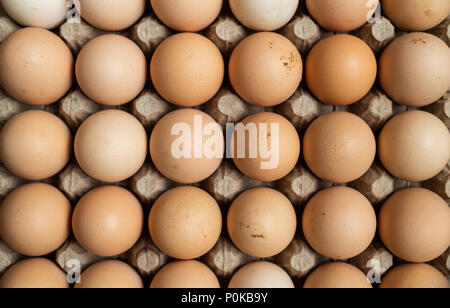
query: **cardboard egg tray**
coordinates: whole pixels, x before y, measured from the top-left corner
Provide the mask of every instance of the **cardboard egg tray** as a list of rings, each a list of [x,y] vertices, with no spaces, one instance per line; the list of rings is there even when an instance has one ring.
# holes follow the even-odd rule
[[[279,113],[291,121],[302,136],[307,126],[319,115],[336,110],[347,110],[363,118],[377,134],[382,127],[393,115],[409,109],[392,102],[377,84],[360,102],[348,107],[335,107],[321,103],[310,94],[304,82],[288,101],[274,108],[255,107],[243,102],[233,91],[226,76],[222,89],[213,99],[200,107],[223,125],[229,122],[238,122],[248,115],[263,111],[271,111]],[[266,186],[278,189],[290,199],[296,208],[299,222],[303,208],[308,200],[319,190],[333,185],[316,178],[301,159],[295,169],[286,177],[276,182],[264,183],[249,179],[239,172],[231,160],[225,160],[215,174],[197,186],[206,190],[219,202],[225,220],[228,207],[236,196],[249,188]],[[385,199],[394,192],[402,188],[422,186],[436,192],[449,203],[450,199],[450,163],[437,177],[422,183],[410,183],[393,178],[382,166],[378,160],[365,175],[348,185],[360,191],[371,201],[377,211]],[[300,224],[297,233],[289,247],[278,255],[268,259],[284,268],[299,287],[310,272],[328,259],[314,252],[304,240]],[[225,225],[221,238],[213,249],[200,259],[216,273],[224,288],[237,268],[256,259],[239,251],[230,240]],[[146,163],[139,172],[130,179],[118,184],[127,188],[137,196],[142,204],[147,217],[153,203],[160,194],[177,185],[159,174],[148,155]],[[116,258],[129,263],[138,271],[147,284],[161,267],[171,260],[153,244],[146,225],[141,238],[132,249]],[[41,108],[56,114],[63,119],[75,134],[78,127],[89,115],[106,108],[91,101],[74,85],[70,92],[58,103]],[[226,63],[235,45],[252,32],[242,26],[233,16],[225,0],[223,11],[218,19],[202,33],[213,41],[223,53]],[[313,45],[321,39],[333,34],[322,29],[310,18],[302,1],[299,11],[290,23],[278,31],[292,41],[300,51],[304,60]],[[129,112],[142,122],[150,136],[152,128],[163,115],[176,108],[163,100],[148,81],[146,88],[133,102],[119,108]],[[173,33],[156,18],[148,7],[145,16],[131,28],[119,34],[129,37],[141,47],[150,62],[152,53],[159,43]],[[73,158],[59,175],[45,181],[59,187],[75,206],[80,197],[93,188],[105,184],[86,176]],[[402,261],[393,256],[383,245],[377,237],[371,246],[360,255],[347,261],[367,274],[375,269],[380,275]],[[361,38],[373,49],[377,57],[392,40],[403,33],[396,30],[390,21],[383,17],[380,22],[366,25],[351,33]],[[55,30],[76,55],[89,40],[106,32],[96,29],[83,21],[79,23],[66,23]],[[80,261],[82,269],[102,259],[82,249],[72,237],[54,253],[46,257],[53,260],[65,271],[71,271],[67,261],[74,259]],[[17,102],[0,89],[0,128],[12,116],[31,107]],[[450,128],[450,91],[446,96],[424,109],[436,115]],[[0,165],[0,201],[12,190],[26,182],[17,178]],[[23,256],[11,251],[0,239],[0,275]],[[8,35],[20,28],[5,14],[0,5],[0,42]],[[450,278],[450,253],[449,249],[445,254],[430,263]],[[445,22],[430,31],[450,45],[450,17]]]

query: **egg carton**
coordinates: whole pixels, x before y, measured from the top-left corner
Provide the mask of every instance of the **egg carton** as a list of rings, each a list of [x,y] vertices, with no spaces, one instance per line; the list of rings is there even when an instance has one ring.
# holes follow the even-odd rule
[[[266,108],[249,105],[239,98],[225,78],[222,88],[214,98],[199,108],[211,115],[222,126],[229,122],[238,122],[248,115],[263,111],[277,112],[290,120],[302,135],[309,124],[320,115],[337,110],[349,111],[363,118],[376,134],[393,115],[413,108],[398,105],[391,101],[378,84],[358,103],[345,107],[335,107],[321,103],[309,92],[304,82],[290,99],[276,107]],[[228,207],[237,195],[250,188],[263,186],[275,188],[285,194],[295,206],[299,222],[305,204],[318,190],[334,185],[316,178],[302,159],[289,175],[277,182],[265,183],[249,179],[237,170],[232,161],[224,160],[219,169],[209,178],[197,185],[207,191],[219,202],[225,218]],[[358,190],[368,198],[377,211],[384,200],[394,192],[407,187],[425,187],[437,193],[450,204],[450,164],[436,177],[422,183],[405,182],[392,177],[376,159],[371,169],[359,179],[347,185]],[[299,228],[292,243],[279,255],[266,259],[279,265],[287,271],[297,286],[301,286],[307,275],[319,265],[330,260],[314,252],[307,243]],[[234,272],[242,266],[257,259],[243,253],[233,245],[224,227],[221,237],[213,249],[199,259],[216,273],[224,288]],[[139,198],[147,216],[153,203],[163,192],[178,185],[163,177],[156,169],[149,156],[144,166],[131,179],[117,184],[130,190]],[[159,250],[150,238],[147,226],[142,235],[132,249],[115,258],[129,263],[140,273],[145,282],[149,283],[158,270],[172,260]],[[56,104],[39,108],[54,113],[64,120],[74,133],[82,122],[92,114],[107,107],[96,104],[84,95],[75,83],[70,92]],[[254,32],[243,27],[233,16],[225,0],[223,11],[216,21],[202,33],[214,42],[223,54],[226,62],[235,46],[244,38]],[[308,14],[302,0],[298,12],[288,25],[277,31],[292,41],[302,54],[303,59],[318,40],[334,34],[320,28]],[[162,116],[176,108],[162,99],[149,82],[144,91],[132,102],[119,108],[133,114],[145,127],[149,135],[153,127]],[[144,17],[130,29],[117,33],[130,38],[140,46],[149,59],[158,44],[174,33],[161,23],[148,8]],[[60,188],[75,206],[78,200],[89,190],[105,184],[91,178],[83,172],[73,158],[62,172],[45,181]],[[350,33],[365,41],[372,49],[377,57],[392,40],[405,33],[397,30],[389,20],[382,16],[380,23],[368,24]],[[366,274],[373,270],[372,264],[376,260],[380,274],[384,274],[393,266],[402,262],[390,253],[378,238],[360,255],[346,261],[356,266]],[[53,260],[66,272],[70,271],[69,261],[75,259],[80,262],[82,270],[103,259],[84,250],[71,236],[63,246],[46,257]],[[67,43],[75,56],[86,43],[93,38],[106,33],[82,21],[78,24],[66,23],[54,31]],[[34,108],[17,102],[0,89],[0,128],[9,119],[22,111]],[[0,202],[10,191],[27,182],[10,173],[0,163]],[[436,103],[422,109],[437,115],[450,129],[450,91]],[[0,276],[12,265],[24,257],[11,250],[0,239]],[[5,14],[0,5],[0,42],[20,27]],[[441,256],[430,263],[450,279],[450,249]],[[430,31],[450,45],[450,17],[443,23]]]

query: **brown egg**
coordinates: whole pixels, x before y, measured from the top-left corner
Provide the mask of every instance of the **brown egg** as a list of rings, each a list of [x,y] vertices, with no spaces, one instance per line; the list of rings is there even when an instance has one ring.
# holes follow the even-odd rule
[[[286,38],[279,34],[271,32],[262,32],[252,35],[244,39],[234,50],[231,56],[229,64],[229,74],[231,83],[234,89],[242,99],[251,104],[259,106],[274,106],[282,103],[292,96],[299,86],[302,79],[303,66],[301,56],[296,47]]]
[[[69,288],[66,275],[64,273],[58,266],[49,260],[38,258],[27,259],[14,264],[2,277],[0,281],[0,288],[12,289],[14,288],[25,289],[23,288],[32,289],[64,288]]]
[[[150,0],[154,12],[163,23],[174,30],[184,32],[196,32],[202,30],[211,24],[218,16],[222,8],[223,0],[210,0],[206,1],[202,0],[192,0],[188,1],[182,0]]]
[[[79,0],[81,15],[86,21],[98,29],[110,31],[118,31],[126,29],[136,23],[143,14],[148,0]]]
[[[246,191],[238,196],[231,206],[228,213],[227,222],[228,232],[233,243],[243,252],[249,255],[260,258],[272,257],[285,249],[291,242],[295,234],[297,224],[296,213],[290,201],[281,193],[275,190],[268,188],[254,188]]]
[[[221,163],[224,155],[224,140],[223,131],[219,124],[211,117],[207,114],[201,111],[192,109],[179,109],[164,116],[156,125],[152,132],[150,140],[150,152],[153,162],[158,170],[166,177],[176,182],[186,184],[191,184],[200,182],[206,179],[210,176],[217,170]]]
[[[54,251],[64,243],[68,237],[71,229],[70,224],[72,212],[72,208],[70,203],[63,193],[56,188],[50,185],[41,183],[26,184],[16,189],[7,196],[0,205],[0,236],[5,243],[12,249],[24,255],[31,256],[42,256],[50,253]]]
[[[444,95],[450,86],[450,49],[442,40],[428,33],[410,33],[400,37],[390,44],[383,53],[379,61],[379,77],[381,85],[388,95],[396,102],[403,105],[415,107],[420,107],[428,105],[436,101]]]
[[[287,288],[293,288],[295,287],[293,282],[289,275],[280,267],[270,262],[255,262],[246,265],[237,271],[233,276],[229,284],[229,288],[249,289],[250,288],[260,289]]]
[[[80,278],[80,283],[76,284],[74,288],[80,288],[97,289],[102,288],[115,289],[142,288],[144,287],[142,279],[136,271],[129,265],[123,262],[115,260],[105,260],[97,263],[91,266],[83,272]]]
[[[315,251],[324,256],[338,260],[345,260],[356,256],[362,253],[371,243],[375,235],[377,225],[376,216],[373,207],[366,197],[356,190],[346,187],[332,187],[321,191],[314,196],[308,203],[304,211],[302,221],[303,231],[308,242]]]
[[[94,101],[104,105],[115,106],[127,103],[134,99],[143,89],[146,83],[147,77],[147,64],[145,56],[141,49],[132,41],[123,36],[112,34],[98,37],[90,41],[83,47],[78,56],[76,63],[76,74],[79,86],[86,95]]]
[[[340,32],[346,32],[354,30],[362,26],[368,22],[377,8],[379,1],[377,0],[306,0],[307,9],[313,18],[324,28],[331,31]]]
[[[20,102],[32,105],[46,105],[51,104],[59,100],[71,87],[73,80],[73,68],[74,62],[72,54],[70,50],[64,42],[56,35],[50,31],[39,28],[24,28],[15,32],[6,38],[0,46],[0,86],[5,89],[8,94]]]
[[[234,162],[241,172],[253,179],[269,182],[278,180],[286,176],[295,166],[299,158],[300,152],[300,139],[294,126],[286,119],[280,115],[273,113],[266,112],[252,115],[242,121],[242,129],[236,128],[233,135],[231,148],[234,148],[233,157]],[[253,129],[253,133],[246,133],[244,128]]]
[[[22,178],[30,180],[42,180],[53,176],[63,169],[70,159],[72,152],[72,136],[70,131],[66,124],[58,117],[48,112],[37,110],[22,112],[10,119],[3,127],[0,132],[0,159],[7,169],[14,174]]]
[[[412,181],[422,181],[427,180],[437,175],[447,164],[450,158],[450,135],[447,127],[440,119],[429,113],[421,111],[409,111],[396,116],[387,123],[380,134],[378,142],[378,155],[384,166],[392,175],[403,180]]]
[[[356,37],[345,34],[338,34],[322,40],[313,47],[307,58],[305,71],[307,84],[312,93],[320,100],[325,103],[338,106],[349,105],[357,102],[365,96],[371,89],[376,79],[377,73],[377,62],[372,50],[365,42]]]
[[[336,262],[334,263],[328,263],[319,267],[311,273],[305,281],[304,288],[320,289],[335,288],[351,289],[364,288],[373,288],[366,276],[357,268],[351,265],[344,263]]]
[[[383,278],[380,285],[380,288],[402,288],[400,289],[411,288],[415,289],[424,288],[438,288],[445,289],[450,287],[447,279],[440,271],[429,265],[425,264],[402,264],[390,270]]]
[[[396,27],[406,31],[425,31],[434,28],[448,17],[450,10],[450,1],[446,0],[382,0],[382,7],[389,20],[394,23]]]
[[[224,76],[224,62],[221,54],[219,50],[212,41],[201,35],[193,33],[182,33],[171,36],[160,44],[154,53],[151,62],[151,78],[154,86],[158,93],[167,101],[178,106],[187,107],[197,106],[202,104],[213,98],[220,88],[222,84]]]
[[[140,169],[144,162],[148,152],[147,147],[148,141],[145,129],[139,121],[129,113],[118,110],[104,110],[93,115],[83,122],[76,134],[74,146],[75,154],[77,160],[81,168],[90,176],[98,180],[111,183],[125,180],[132,176]]]
[[[420,188],[411,188],[397,192],[384,203],[379,215],[379,224],[378,228],[381,239],[387,248],[398,257],[409,262],[428,262],[440,256],[447,250],[450,245],[450,209],[445,201],[434,192]]]
[[[127,190],[117,186],[104,186],[92,190],[81,198],[74,210],[72,221],[72,226],[75,237],[80,245],[86,250],[99,256],[109,257],[118,255],[127,251],[136,243],[142,233],[144,216],[141,205],[134,195]]]
[[[360,118],[353,114],[345,112],[333,112],[322,116],[315,120],[308,128],[305,134],[303,142],[303,152],[305,160],[308,166],[317,176],[326,181],[338,183],[347,183],[356,180],[367,172],[374,160],[376,152],[376,143],[374,135],[369,126]]]
[[[172,189],[168,191],[158,198],[151,210],[149,218],[149,228],[151,237],[160,250],[172,257],[178,259],[195,259],[205,254],[212,249],[218,240],[222,229],[222,217],[220,209],[216,201],[206,192],[195,187],[186,186]]]
[[[157,288],[164,289],[162,288],[195,289],[216,288],[220,288],[219,282],[215,274],[205,265],[200,262],[193,260],[188,261],[173,261],[162,268],[153,279],[150,288]]]

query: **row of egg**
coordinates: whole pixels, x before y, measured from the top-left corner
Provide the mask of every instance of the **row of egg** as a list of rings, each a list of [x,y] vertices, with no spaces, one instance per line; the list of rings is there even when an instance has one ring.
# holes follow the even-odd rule
[[[98,256],[111,257],[127,252],[138,240],[144,227],[144,214],[141,204],[131,192],[118,186],[104,186],[93,189],[82,197],[72,212],[71,204],[59,190],[49,184],[33,183],[21,186],[9,194],[2,203],[0,209],[0,237],[12,249],[26,256],[42,256],[53,252],[65,242],[72,230],[79,244],[88,251]],[[450,209],[444,200],[431,191],[419,188],[412,188],[399,191],[390,197],[381,208],[378,221],[378,232],[385,246],[398,257],[408,262],[428,262],[442,255],[450,246]],[[324,256],[337,260],[346,260],[361,254],[372,242],[377,230],[377,219],[372,204],[359,192],[349,187],[331,187],[318,192],[308,203],[303,211],[301,227],[307,241],[314,250]],[[222,213],[215,199],[203,190],[190,186],[182,186],[165,191],[152,206],[148,220],[149,232],[154,242],[161,251],[172,258],[184,260],[199,258],[212,249],[222,233]],[[268,188],[254,188],[244,192],[236,198],[229,208],[226,221],[228,233],[235,246],[248,255],[259,258],[267,258],[280,254],[292,241],[298,228],[294,206],[281,192]]]
[[[66,275],[54,263],[46,259],[38,258],[21,261],[10,268],[0,281],[0,288],[68,288],[69,284]],[[197,261],[173,261],[162,268],[152,280],[150,288],[219,288],[220,284],[215,274],[205,265]],[[75,288],[143,288],[144,284],[141,278],[133,268],[124,262],[113,260],[105,260],[97,263],[87,268],[76,281]],[[427,264],[404,264],[397,266],[385,275],[381,281],[380,288],[448,288],[448,281],[438,270]],[[270,262],[261,261],[248,264],[239,269],[232,277],[228,287],[233,288],[294,288],[294,283],[287,273],[280,267]],[[321,265],[309,275],[304,284],[303,288],[373,288],[368,279],[358,268],[345,263],[334,262]]]
[[[13,97],[21,102],[33,105],[46,105],[56,102],[71,88],[73,80],[73,60],[70,50],[61,39],[51,32],[38,28],[24,28],[10,35],[0,46],[0,85]],[[205,103],[217,93],[223,82],[225,71],[222,55],[214,43],[197,33],[181,33],[169,37],[158,46],[152,57],[150,68],[151,80],[158,93],[167,101],[178,106],[193,107]],[[300,84],[303,76],[303,65],[301,55],[293,44],[282,35],[271,32],[260,32],[245,38],[233,51],[229,64],[229,76],[233,88],[246,102],[261,106],[274,106],[282,103],[292,96]],[[379,60],[379,77],[382,88],[398,103],[419,108],[433,103],[445,94],[450,84],[450,48],[438,38],[430,34],[417,32],[402,36],[389,45]],[[369,92],[376,80],[377,72],[377,61],[370,47],[357,37],[345,34],[338,34],[324,39],[314,46],[307,58],[305,71],[306,81],[312,93],[322,102],[333,105],[349,105],[357,102]],[[94,101],[103,105],[116,106],[130,102],[144,89],[147,79],[147,62],[144,54],[134,42],[120,35],[108,34],[93,39],[84,46],[78,56],[75,67],[78,84],[85,94]]]
[[[328,30],[338,32],[345,32],[354,30],[367,23],[375,12],[379,4],[380,0],[306,0],[306,6],[309,13],[322,27]],[[153,11],[165,25],[176,31],[187,32],[197,32],[207,27],[218,17],[223,5],[223,0],[190,0],[189,2],[181,0],[150,0]],[[404,31],[424,31],[435,27],[447,17],[450,10],[450,4],[445,0],[381,0],[384,12],[395,25]],[[229,4],[233,14],[247,28],[257,31],[274,31],[286,25],[296,13],[299,5],[299,0],[229,0]],[[144,0],[78,0],[77,6],[83,18],[96,28],[109,31],[120,31],[132,26],[143,15],[148,1]],[[23,0],[19,2],[14,0],[0,0],[1,4],[14,20],[24,26],[33,26],[51,29],[57,27],[66,19],[73,2],[65,0]]]
[[[290,122],[279,114],[267,112],[250,115],[237,125],[227,130],[227,154],[223,129],[212,117],[197,109],[181,109],[170,112],[158,121],[151,134],[149,143],[145,128],[134,116],[121,110],[109,109],[94,113],[81,124],[74,139],[67,125],[57,116],[43,110],[31,110],[20,113],[9,120],[0,131],[0,160],[5,167],[18,177],[30,180],[42,180],[58,174],[71,159],[73,147],[77,162],[85,173],[98,180],[109,183],[121,182],[133,176],[144,164],[150,146],[150,156],[158,171],[167,178],[177,183],[192,184],[205,180],[217,170],[226,154],[233,158],[234,163],[242,173],[253,179],[266,182],[276,181],[288,175],[297,165],[301,153],[301,144],[298,132]],[[303,154],[306,164],[315,175],[324,180],[336,183],[347,183],[357,180],[366,173],[374,161],[377,150],[377,143],[370,127],[359,117],[349,112],[332,112],[315,119],[305,131],[303,141]],[[389,172],[399,179],[416,182],[425,181],[437,175],[447,164],[450,157],[450,135],[448,129],[440,119],[427,112],[416,110],[401,113],[393,117],[383,128],[378,139],[378,155],[382,163]]]

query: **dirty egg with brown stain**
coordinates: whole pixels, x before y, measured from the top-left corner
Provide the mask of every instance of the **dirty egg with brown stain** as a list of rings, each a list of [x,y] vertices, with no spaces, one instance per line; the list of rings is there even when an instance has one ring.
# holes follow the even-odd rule
[[[292,43],[286,38],[279,34],[270,32],[262,32],[250,36],[245,39],[235,48],[230,59],[229,66],[229,72],[231,84],[237,93],[248,103],[259,106],[274,106],[282,103],[288,99],[297,89],[302,79],[303,65],[300,53]]]

